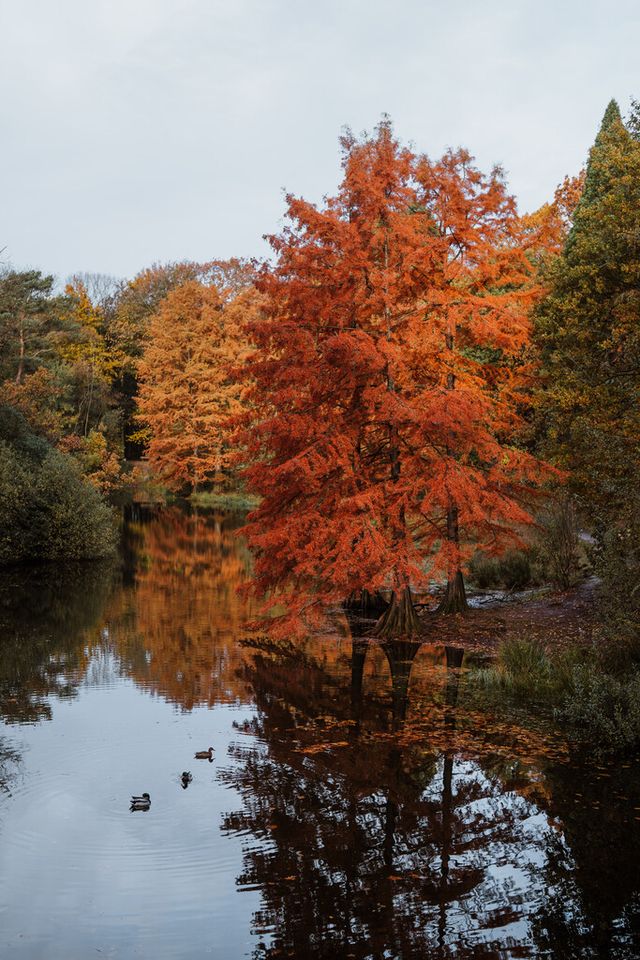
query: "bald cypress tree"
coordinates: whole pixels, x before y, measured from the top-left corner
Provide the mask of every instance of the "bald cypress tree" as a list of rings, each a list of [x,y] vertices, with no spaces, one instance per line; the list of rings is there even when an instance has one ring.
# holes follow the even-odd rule
[[[640,478],[640,413],[638,401],[640,386],[640,143],[624,125],[616,101],[610,101],[589,157],[583,195],[576,209],[573,224],[562,255],[553,264],[548,275],[549,293],[537,311],[537,328],[547,380],[542,406],[545,414],[548,438],[562,464],[571,471],[573,485],[596,521],[609,572],[613,556],[618,555],[613,587],[640,605],[640,588],[633,593],[640,571],[640,557],[635,546],[640,534],[639,482]]]

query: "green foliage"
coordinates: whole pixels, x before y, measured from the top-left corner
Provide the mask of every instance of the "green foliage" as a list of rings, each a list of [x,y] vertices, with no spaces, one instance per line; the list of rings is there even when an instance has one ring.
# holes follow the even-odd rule
[[[37,559],[82,559],[106,556],[113,550],[114,534],[111,513],[96,489],[83,479],[74,461],[41,440],[30,435],[23,420],[14,412],[0,407],[0,564]]]
[[[74,559],[96,558],[107,555],[113,549],[113,533],[110,511],[95,488],[83,479],[76,465],[67,457],[55,450],[50,450],[35,476],[32,487],[34,498],[31,505],[31,554],[50,560],[59,558]]]
[[[637,137],[637,109],[632,116],[629,131],[622,122],[617,104],[610,102],[589,158],[583,195],[575,211],[573,225],[562,256],[558,257],[547,277],[549,292],[537,311],[536,325],[546,378],[539,402],[548,452],[570,471],[570,487],[580,496],[593,523],[598,542],[597,558],[609,608],[616,607],[619,617],[637,620],[633,590],[640,581],[640,559],[634,545],[640,532],[637,492],[640,484],[640,312],[640,143]],[[555,572],[566,583],[572,576],[566,569]]]
[[[488,557],[478,550],[473,556],[469,564],[468,577],[471,583],[483,590],[490,588],[499,586],[500,582],[499,565],[496,558]]]
[[[35,270],[23,271],[3,270],[0,274],[0,379],[11,378],[20,383],[28,372],[36,369],[53,348],[53,327],[55,318],[59,314],[65,298],[53,297],[54,278]]]
[[[475,681],[485,688],[497,688],[507,692],[530,695],[539,694],[543,692],[549,693],[553,676],[551,660],[539,642],[525,637],[509,639],[500,645],[495,662],[490,667],[476,672]]]
[[[500,649],[499,661],[505,672],[514,678],[532,678],[543,679],[549,675],[550,667],[549,659],[540,643],[534,640],[523,638],[517,638],[505,642]]]
[[[607,642],[603,636],[600,645],[592,648],[569,647],[549,652],[538,640],[517,636],[500,645],[493,665],[474,671],[469,679],[486,694],[516,698],[522,706],[536,702],[545,702],[554,709],[557,720],[564,725],[571,738],[587,746],[590,751],[603,754],[624,753],[640,747],[640,647],[618,640]]]
[[[27,468],[28,460],[17,453],[6,441],[0,440],[0,564],[24,559],[28,554],[27,544],[30,537],[29,520],[30,488],[30,475]]]
[[[540,518],[540,533],[541,559],[546,575],[555,586],[565,590],[576,584],[580,576],[579,532],[575,507],[573,501],[567,498],[561,498],[549,504]]]
[[[597,753],[614,752],[626,752],[640,747],[640,671],[633,669],[627,676],[616,676],[603,672],[596,664],[588,663],[576,667],[572,675],[573,687],[558,712],[558,718],[573,725],[575,735]]]
[[[205,509],[214,508],[225,510],[244,512],[248,511],[256,507],[260,502],[259,498],[244,491],[238,491],[217,492],[213,491],[201,491],[197,493],[192,493],[189,500],[192,505]]]
[[[488,557],[479,551],[474,555],[469,566],[469,577],[472,583],[481,589],[503,587],[507,589],[522,589],[531,583],[533,578],[531,559],[528,552],[520,550],[512,550],[497,558]]]
[[[507,589],[522,589],[528,585],[532,579],[531,566],[530,558],[526,552],[513,550],[506,553],[499,561],[499,568],[502,581]]]
[[[618,517],[600,531],[593,557],[595,569],[602,582],[602,606],[607,619],[623,637],[640,639],[640,503],[634,489],[629,496],[629,501]]]

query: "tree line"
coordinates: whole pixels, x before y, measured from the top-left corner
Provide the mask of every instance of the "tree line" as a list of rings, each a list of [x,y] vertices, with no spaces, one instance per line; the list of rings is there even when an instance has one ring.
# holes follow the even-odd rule
[[[169,489],[186,494],[241,482],[261,498],[245,528],[255,559],[253,590],[281,612],[282,630],[337,601],[380,612],[379,635],[410,634],[420,629],[413,599],[439,579],[447,583],[439,610],[453,613],[466,608],[464,575],[479,554],[491,558],[527,544],[549,502],[569,507],[594,540],[594,557],[608,600],[624,625],[633,629],[640,602],[639,412],[638,396],[640,325],[640,112],[635,104],[625,123],[615,102],[610,102],[583,171],[565,179],[549,202],[531,215],[520,215],[499,167],[483,174],[466,150],[451,150],[436,160],[400,144],[386,118],[370,136],[341,138],[343,176],[335,195],[318,206],[289,195],[285,228],[270,239],[273,257],[262,265],[242,260],[156,265],[126,283],[99,276],[75,276],[60,296],[51,277],[6,269],[0,278],[0,435],[5,462],[52,459],[99,508],[123,482],[127,462],[144,457]],[[0,477],[0,503],[7,530],[21,526],[11,514],[13,467]]]

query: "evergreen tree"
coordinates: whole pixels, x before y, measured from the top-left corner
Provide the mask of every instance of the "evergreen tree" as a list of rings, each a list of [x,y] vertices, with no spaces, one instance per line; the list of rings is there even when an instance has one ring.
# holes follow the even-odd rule
[[[33,270],[19,272],[7,270],[0,274],[0,379],[12,378],[19,386],[27,373],[38,368],[46,357],[51,353],[54,337],[55,320],[61,309],[63,298],[53,296],[54,278]]]
[[[640,592],[632,590],[639,571],[630,569],[630,550],[620,549],[620,537],[632,544],[640,531],[640,511],[637,491],[640,478],[640,412],[637,401],[640,384],[640,144],[623,124],[617,104],[611,100],[589,157],[583,195],[576,209],[572,227],[563,252],[549,272],[549,294],[538,309],[537,326],[547,379],[542,401],[548,438],[563,466],[571,470],[573,485],[588,505],[606,557],[625,557],[614,578],[625,594],[632,594],[640,604]]]

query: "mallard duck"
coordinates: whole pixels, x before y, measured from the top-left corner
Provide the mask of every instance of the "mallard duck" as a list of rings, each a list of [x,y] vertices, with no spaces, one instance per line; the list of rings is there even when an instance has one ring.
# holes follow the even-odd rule
[[[181,776],[181,782],[184,789],[186,789],[192,780],[192,774],[188,771],[184,771]]]
[[[150,806],[150,796],[148,793],[144,793],[140,796],[131,796],[130,809],[132,811],[138,810],[143,811],[147,811]]]
[[[205,759],[210,761],[208,762],[213,762],[213,756],[214,748],[210,746],[207,751],[199,751],[195,753],[194,758],[197,759]]]

